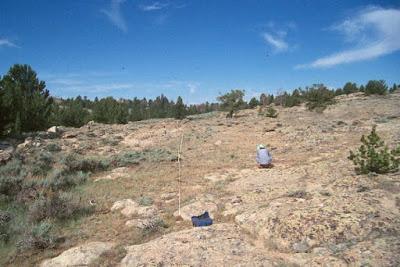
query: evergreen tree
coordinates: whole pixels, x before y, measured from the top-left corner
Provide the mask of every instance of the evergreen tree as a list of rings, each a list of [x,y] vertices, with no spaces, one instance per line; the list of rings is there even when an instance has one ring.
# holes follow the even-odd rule
[[[334,92],[328,89],[322,84],[315,84],[310,88],[306,88],[308,89],[304,92],[304,96],[307,102],[306,105],[307,106],[309,110],[316,110],[317,112],[321,112],[325,109],[327,105],[333,104],[335,102],[334,99],[335,95]]]
[[[343,89],[343,93],[348,94],[346,95],[353,93],[360,91],[359,90],[356,84],[356,83],[347,82],[344,86]]]
[[[335,90],[335,96],[338,96],[344,94],[343,90],[340,88],[339,88]]]
[[[395,82],[392,87],[391,89],[390,87],[389,93],[391,93],[396,92],[394,91],[398,89],[398,88]]]
[[[89,116],[90,114],[88,110],[84,108],[85,103],[77,98],[75,100],[73,99],[65,101],[59,105],[54,105],[53,112],[52,123],[56,125],[60,125],[72,127],[81,127],[89,121]]]
[[[388,88],[384,80],[370,80],[367,84],[365,88],[365,94],[368,95],[374,94],[383,95],[387,93],[388,89]]]
[[[92,112],[93,119],[97,122],[111,124],[123,123],[127,123],[128,119],[128,108],[126,104],[119,102],[112,97],[108,97],[100,100],[94,104],[93,113]]]
[[[249,102],[248,106],[250,107],[248,108],[254,108],[259,105],[260,105],[260,103],[254,96]]]
[[[1,79],[1,86],[3,93],[3,107],[9,116],[9,129],[13,132],[17,134],[24,132],[42,130],[47,128],[49,124],[49,118],[51,113],[52,99],[49,95],[49,91],[45,89],[45,82],[38,79],[35,71],[28,65],[22,65],[16,64],[10,68],[7,74]]]
[[[175,119],[181,119],[185,118],[186,114],[186,110],[185,106],[181,97],[179,96],[177,99],[174,109],[175,109],[174,115]]]
[[[396,148],[390,151],[383,141],[376,132],[376,126],[374,126],[370,134],[366,137],[363,135],[361,139],[362,144],[359,148],[357,152],[350,151],[349,159],[353,161],[353,162],[356,167],[355,169],[358,174],[366,174],[372,172],[381,174],[391,172],[395,172],[399,170],[400,162],[400,145]]]
[[[267,104],[268,99],[266,95],[263,93],[260,95],[260,104],[263,106],[265,106],[269,104],[268,102]]]
[[[1,75],[0,78],[0,136],[3,135],[6,128],[6,124],[8,123],[8,114],[6,110],[5,106],[3,103],[3,97],[4,91],[2,87],[1,79]]]

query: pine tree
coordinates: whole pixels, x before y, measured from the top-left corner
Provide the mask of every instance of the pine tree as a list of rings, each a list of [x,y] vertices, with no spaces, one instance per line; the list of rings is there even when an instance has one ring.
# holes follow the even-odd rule
[[[356,84],[356,83],[347,82],[344,86],[343,89],[343,93],[348,94],[346,95],[353,93],[360,91],[359,90]]]
[[[185,106],[181,97],[179,96],[177,99],[174,109],[175,109],[174,115],[175,119],[181,119],[185,118],[186,114],[186,110]]]
[[[260,105],[260,103],[254,96],[249,102],[248,106],[250,107],[248,108],[254,108],[259,105]]]
[[[387,93],[388,89],[388,88],[385,81],[383,80],[370,80],[367,84],[365,88],[365,94],[368,95],[374,94],[383,95]]]
[[[391,89],[390,87],[389,93],[392,93],[396,91],[398,87],[395,82],[392,87]]]
[[[19,134],[24,131],[31,131],[42,130],[48,127],[52,103],[52,99],[49,95],[49,91],[45,89],[45,82],[38,79],[35,71],[28,65],[22,65],[16,64],[10,68],[8,72],[1,81],[1,85],[3,92],[3,106],[10,117],[9,129],[15,133]]]
[[[362,144],[359,148],[357,152],[350,151],[349,159],[353,161],[353,162],[356,167],[355,169],[358,174],[366,174],[372,172],[380,174],[398,171],[400,163],[400,144],[397,148],[390,151],[383,141],[376,132],[376,126],[374,126],[370,134],[366,137],[363,135],[361,139]]]

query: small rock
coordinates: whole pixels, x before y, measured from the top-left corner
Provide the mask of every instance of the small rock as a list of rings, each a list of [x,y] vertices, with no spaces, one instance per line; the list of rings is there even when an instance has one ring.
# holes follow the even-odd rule
[[[223,141],[219,140],[215,142],[214,145],[219,146],[223,143],[221,142]]]
[[[309,248],[309,246],[307,242],[303,241],[302,242],[298,242],[293,244],[292,247],[295,252],[300,253],[305,253]]]
[[[174,199],[176,197],[176,193],[170,192],[172,193],[165,193],[161,194],[160,198],[163,200],[166,200],[164,201]]]
[[[54,134],[59,133],[59,130],[57,126],[53,126],[51,127],[46,131],[49,133],[56,133]]]
[[[77,133],[73,132],[68,132],[70,133],[65,133],[62,137],[62,138],[67,139],[73,138],[77,137]]]

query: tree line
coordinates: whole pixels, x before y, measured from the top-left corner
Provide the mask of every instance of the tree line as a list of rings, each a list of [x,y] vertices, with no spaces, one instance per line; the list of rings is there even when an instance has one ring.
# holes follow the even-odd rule
[[[182,97],[179,96],[175,102],[163,95],[159,96],[154,99],[140,99],[136,98],[130,99],[116,99],[112,97],[91,100],[86,97],[78,96],[74,98],[61,99],[50,96],[49,92],[46,88],[45,82],[38,79],[37,74],[29,65],[14,64],[2,78],[0,75],[0,135],[13,135],[17,136],[24,132],[30,132],[44,130],[53,125],[59,125],[75,127],[79,127],[92,120],[101,123],[126,123],[130,121],[137,121],[155,118],[172,118],[181,119],[187,116],[214,111],[219,109],[219,104],[206,102],[207,103],[188,105],[184,104]]]
[[[112,97],[91,100],[86,97],[78,96],[74,98],[60,99],[51,97],[44,81],[39,80],[35,71],[28,65],[14,64],[0,80],[0,135],[8,134],[19,135],[23,132],[29,132],[47,129],[50,125],[59,125],[75,127],[79,127],[92,120],[101,123],[126,123],[130,121],[137,121],[155,118],[171,118],[182,119],[189,115],[205,113],[222,109],[228,111],[228,117],[232,117],[233,113],[240,109],[251,108],[273,104],[285,107],[292,107],[305,103],[310,110],[322,110],[328,105],[334,103],[334,96],[362,92],[367,95],[375,94],[382,95],[394,92],[398,87],[395,83],[390,89],[383,80],[371,80],[364,86],[349,82],[342,87],[335,90],[328,89],[324,84],[315,84],[309,87],[295,89],[291,92],[284,91],[275,95],[262,93],[259,98],[253,97],[248,103],[244,100],[245,90],[234,90],[217,98],[219,103],[205,103],[193,105],[185,105],[180,95],[175,102],[162,95],[152,99],[140,99],[136,97],[132,99],[116,99]]]

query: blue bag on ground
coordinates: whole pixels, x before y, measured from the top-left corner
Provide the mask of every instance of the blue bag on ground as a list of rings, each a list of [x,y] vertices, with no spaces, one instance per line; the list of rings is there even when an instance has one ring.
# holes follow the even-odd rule
[[[198,216],[192,216],[191,219],[192,223],[194,227],[199,227],[212,225],[213,222],[209,215],[209,214],[206,210],[206,212]]]

